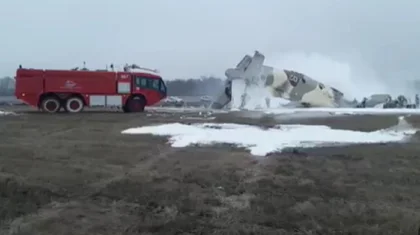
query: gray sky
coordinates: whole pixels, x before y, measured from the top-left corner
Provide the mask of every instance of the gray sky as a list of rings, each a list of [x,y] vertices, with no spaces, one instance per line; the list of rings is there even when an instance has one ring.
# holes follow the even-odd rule
[[[413,0],[386,1],[382,0],[243,0],[88,0],[1,0],[0,5],[0,70],[2,75],[12,75],[19,64],[29,67],[52,68],[69,68],[82,65],[82,61],[87,61],[87,67],[104,67],[108,63],[122,64],[127,62],[160,69],[165,78],[188,77],[204,75],[223,75],[226,68],[233,66],[247,53],[252,53],[256,48],[265,54],[268,60],[273,61],[290,53],[315,53],[350,65],[354,73],[363,75],[364,71],[369,71],[379,77],[383,77],[390,81],[397,81],[420,77],[418,71],[420,50],[418,45],[420,33],[420,2]]]

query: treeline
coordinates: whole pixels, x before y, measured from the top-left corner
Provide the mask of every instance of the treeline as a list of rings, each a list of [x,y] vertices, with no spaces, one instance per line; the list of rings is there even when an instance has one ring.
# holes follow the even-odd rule
[[[203,96],[207,95],[212,96],[219,94],[224,88],[224,80],[219,78],[211,77],[202,77],[195,79],[185,79],[165,80],[169,97],[170,96]],[[14,96],[14,78],[6,77],[0,80],[0,96]]]
[[[170,96],[207,96],[205,95],[211,96],[218,95],[224,88],[224,80],[219,78],[211,77],[202,77],[198,79],[184,79],[166,80],[165,83],[167,87],[169,97]]]
[[[4,78],[0,78],[0,96],[12,96],[14,95],[14,91],[15,83],[14,79],[10,77],[2,77]]]

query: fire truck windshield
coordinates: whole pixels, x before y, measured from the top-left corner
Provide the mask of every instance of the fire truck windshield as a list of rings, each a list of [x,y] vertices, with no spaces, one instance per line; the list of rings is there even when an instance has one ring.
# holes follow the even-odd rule
[[[166,95],[167,90],[166,92],[166,86],[162,79],[159,80],[160,84],[160,91]]]
[[[152,89],[164,94],[165,96],[166,94],[166,87],[162,79],[151,78],[145,77],[136,76],[135,79],[135,86],[139,88],[146,89]]]

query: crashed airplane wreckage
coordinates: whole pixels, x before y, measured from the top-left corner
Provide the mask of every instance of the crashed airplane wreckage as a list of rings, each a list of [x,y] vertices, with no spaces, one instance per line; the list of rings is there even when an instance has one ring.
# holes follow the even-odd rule
[[[357,104],[348,101],[343,98],[343,93],[336,89],[315,80],[299,72],[288,70],[281,70],[268,66],[264,65],[265,56],[256,50],[253,57],[246,55],[238,64],[235,68],[231,68],[226,70],[225,74],[227,78],[225,89],[213,103],[211,108],[221,109],[228,105],[232,100],[232,86],[235,86],[236,80],[245,84],[242,96],[241,106],[244,106],[246,102],[247,90],[254,88],[264,89],[273,97],[278,97],[290,101],[291,105],[306,107],[331,107],[354,106]]]
[[[284,69],[280,70],[269,66],[264,65],[265,56],[256,50],[253,57],[246,55],[238,64],[235,68],[230,68],[226,70],[225,74],[227,78],[224,90],[212,104],[210,108],[217,109],[221,109],[225,107],[233,101],[237,103],[236,99],[240,100],[240,105],[234,108],[248,109],[247,104],[250,100],[255,99],[260,101],[266,99],[266,106],[270,107],[270,101],[273,97],[288,101],[288,104],[282,104],[283,107],[322,107],[355,108],[419,108],[420,104],[420,98],[418,94],[415,97],[415,104],[411,104],[405,96],[401,95],[394,99],[388,94],[373,94],[369,98],[365,98],[360,103],[356,100],[351,101],[344,98],[344,94],[336,88],[326,85],[299,72]]]

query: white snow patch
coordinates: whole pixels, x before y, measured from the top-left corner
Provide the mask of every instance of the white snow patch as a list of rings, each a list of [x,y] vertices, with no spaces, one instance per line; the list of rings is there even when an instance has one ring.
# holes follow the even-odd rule
[[[271,152],[276,152],[288,147],[314,147],[318,146],[338,143],[342,144],[365,143],[397,142],[405,139],[409,135],[413,135],[417,130],[403,128],[401,129],[393,128],[371,132],[364,132],[345,130],[334,130],[327,126],[315,125],[280,125],[276,128],[264,129],[254,126],[235,124],[225,124],[205,123],[188,125],[179,123],[168,124],[132,128],[122,131],[122,134],[152,134],[162,136],[170,136],[170,142],[173,147],[185,147],[194,144],[202,144],[206,145],[218,143],[223,143],[236,145],[242,147],[246,147],[254,155],[264,156]]]
[[[1,111],[0,109],[0,116],[7,115],[13,115],[16,113],[5,111]]]

